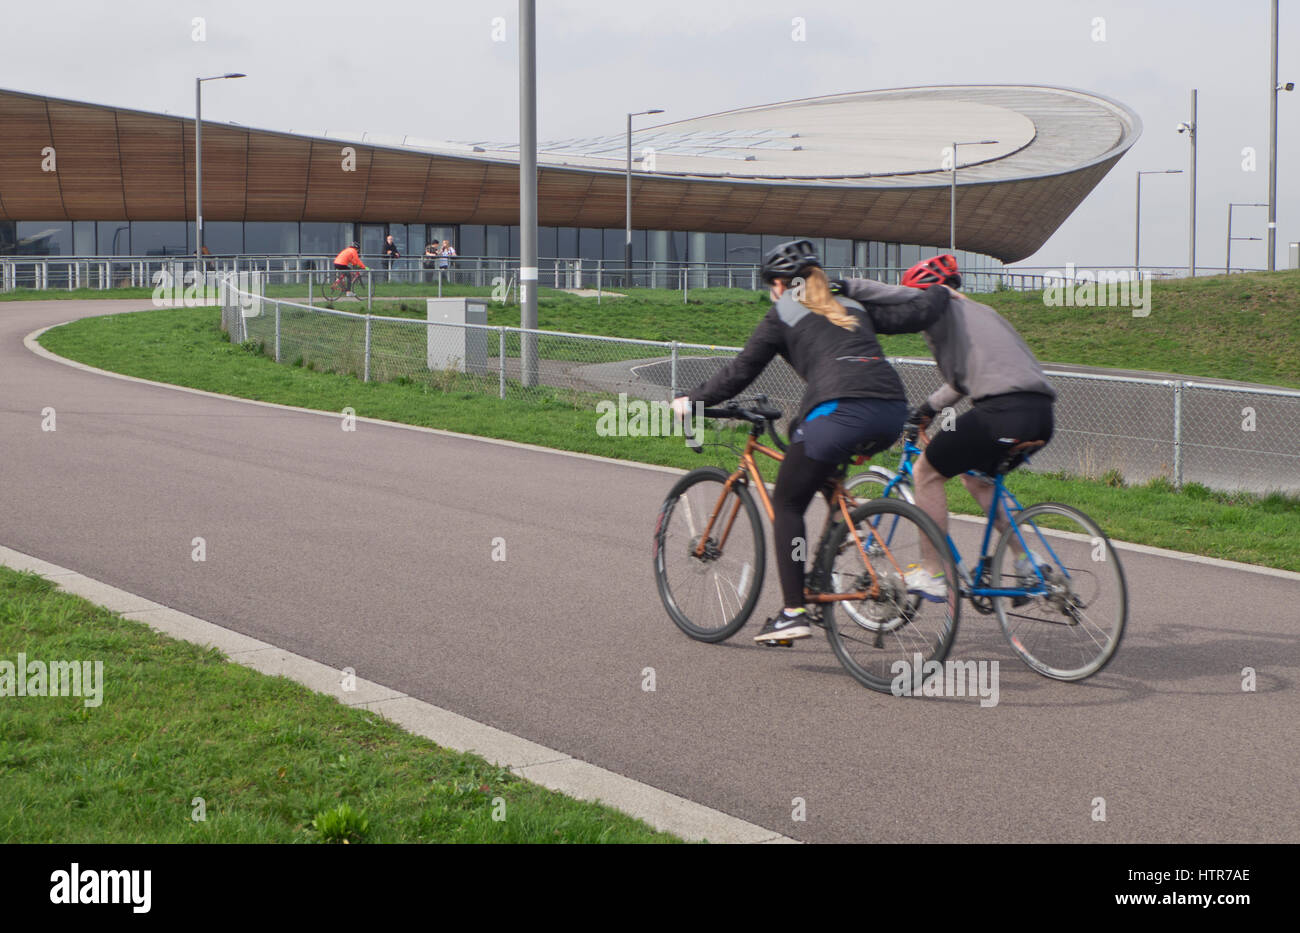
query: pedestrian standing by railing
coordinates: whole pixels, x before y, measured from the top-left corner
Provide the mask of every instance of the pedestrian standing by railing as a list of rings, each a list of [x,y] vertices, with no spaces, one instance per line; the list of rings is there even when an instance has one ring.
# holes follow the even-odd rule
[[[422,274],[422,281],[428,281],[427,272],[436,270],[438,266],[440,253],[440,249],[438,243],[431,243],[426,245],[422,263],[422,269],[425,270]]]
[[[450,280],[450,271],[451,259],[457,256],[455,248],[451,245],[449,240],[443,239],[439,254],[439,267]]]
[[[385,257],[386,280],[391,281],[391,270],[393,260],[400,258],[400,253],[396,245],[392,235],[387,235],[383,252]]]

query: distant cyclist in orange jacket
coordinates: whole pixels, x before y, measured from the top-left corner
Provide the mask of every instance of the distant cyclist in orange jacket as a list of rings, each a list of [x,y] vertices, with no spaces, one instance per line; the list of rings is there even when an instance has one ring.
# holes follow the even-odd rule
[[[345,274],[349,268],[355,266],[361,269],[366,269],[359,256],[359,246],[358,242],[352,242],[349,246],[340,252],[334,260],[334,268]],[[347,297],[355,297],[350,286],[360,278],[360,272],[351,274],[347,290]],[[344,274],[339,276],[344,279]]]

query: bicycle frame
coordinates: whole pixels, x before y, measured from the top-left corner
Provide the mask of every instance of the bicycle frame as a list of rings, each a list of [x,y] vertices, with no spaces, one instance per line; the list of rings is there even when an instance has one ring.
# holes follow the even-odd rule
[[[980,556],[973,567],[973,574],[966,566],[957,546],[950,533],[946,538],[954,563],[958,570],[961,594],[966,597],[1014,597],[1043,596],[1047,591],[1047,582],[1038,561],[1033,558],[1015,514],[1025,508],[1005,485],[1003,475],[994,475],[991,479],[994,490],[993,502],[987,517],[981,543]],[[1032,587],[1000,587],[982,586],[977,583],[985,579],[992,557],[990,546],[999,507],[1003,510],[1020,546],[1030,558],[1031,566],[1039,584]],[[882,497],[890,497],[897,487],[905,483],[914,483],[913,461],[923,452],[923,447],[905,438],[899,466],[885,487]],[[1069,579],[1070,575],[1043,534],[1039,532],[1038,537],[1057,568]],[[971,475],[989,480],[986,474],[975,471],[966,471]],[[1030,522],[1037,533],[1037,526]]]
[[[696,557],[704,558],[706,544],[727,498],[736,482],[745,482],[757,491],[761,503],[771,523],[775,520],[774,509],[754,455],[760,453],[778,462],[785,460],[783,454],[758,442],[757,437],[761,430],[758,426],[752,426],[737,468],[728,478],[710,515],[695,550]],[[820,604],[837,601],[857,601],[880,598],[880,585],[875,570],[867,556],[867,550],[850,515],[849,498],[840,479],[836,476],[831,497],[832,510],[821,533],[823,538],[836,508],[845,522],[872,579],[870,590],[841,593],[816,593],[806,590],[804,596],[807,603]],[[717,545],[719,549],[725,548],[727,539],[740,512],[741,502],[737,496]],[[890,551],[875,529],[871,528],[870,535],[902,577],[903,572]]]

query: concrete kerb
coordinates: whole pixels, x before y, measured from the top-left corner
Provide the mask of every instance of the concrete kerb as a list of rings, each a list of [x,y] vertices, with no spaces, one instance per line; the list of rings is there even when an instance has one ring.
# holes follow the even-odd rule
[[[795,842],[775,832],[441,708],[364,678],[349,679],[345,690],[343,673],[316,661],[184,613],[11,548],[0,546],[0,564],[15,570],[35,572],[67,592],[87,599],[171,637],[222,651],[232,661],[271,676],[283,676],[349,706],[368,709],[412,733],[452,750],[477,754],[534,783],[579,799],[599,802],[688,840],[721,843]]]

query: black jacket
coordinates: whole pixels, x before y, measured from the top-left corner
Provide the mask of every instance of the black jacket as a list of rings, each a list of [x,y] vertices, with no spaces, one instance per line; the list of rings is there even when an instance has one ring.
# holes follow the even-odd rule
[[[689,400],[711,406],[737,395],[756,378],[777,353],[784,357],[807,384],[799,409],[789,428],[791,432],[813,407],[827,401],[843,398],[906,399],[903,383],[887,360],[875,334],[918,332],[934,324],[946,311],[950,294],[944,288],[910,290],[915,295],[901,295],[864,305],[840,296],[837,301],[860,321],[859,329],[850,331],[805,308],[788,290],[769,310],[746,343],[741,353],[718,373],[690,393]]]

